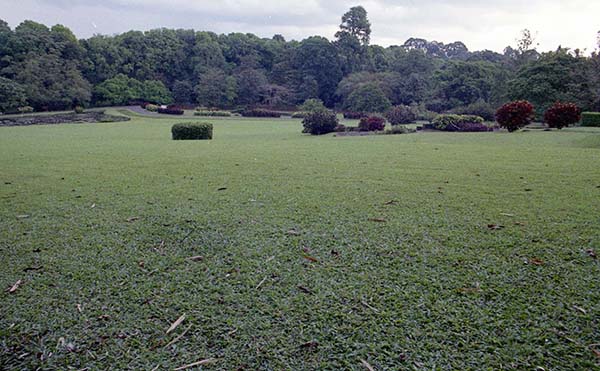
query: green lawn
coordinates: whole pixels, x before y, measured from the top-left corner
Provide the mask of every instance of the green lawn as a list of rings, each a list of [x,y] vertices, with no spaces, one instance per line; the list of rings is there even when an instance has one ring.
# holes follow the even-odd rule
[[[303,136],[299,120],[203,119],[215,123],[214,141],[170,141],[170,126],[178,120],[135,117],[128,123],[0,128],[0,286],[5,289],[22,280],[14,293],[0,292],[0,369],[171,369],[209,358],[208,369],[365,369],[365,361],[375,369],[474,370],[588,370],[600,368],[600,261],[590,256],[600,251],[600,130],[577,128],[551,132],[489,133],[426,133],[345,138]],[[168,335],[167,328],[184,313],[185,320]]]

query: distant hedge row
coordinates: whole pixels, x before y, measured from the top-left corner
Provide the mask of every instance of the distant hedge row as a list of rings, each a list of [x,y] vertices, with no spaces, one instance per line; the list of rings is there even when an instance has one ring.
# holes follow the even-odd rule
[[[590,127],[600,127],[600,112],[585,112],[581,115],[582,117],[581,126]]]

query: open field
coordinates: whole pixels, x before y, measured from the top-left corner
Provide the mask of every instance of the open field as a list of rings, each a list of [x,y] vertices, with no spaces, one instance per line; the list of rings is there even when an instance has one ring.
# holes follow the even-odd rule
[[[214,141],[171,141],[170,124],[183,120],[134,117],[131,122],[117,123],[0,128],[0,285],[3,289],[23,280],[13,293],[0,292],[0,369],[108,369],[171,369],[208,358],[207,369],[365,369],[365,361],[375,369],[477,370],[494,369],[592,370],[600,366],[600,261],[592,256],[600,250],[600,130],[576,128],[549,132],[443,134],[439,133],[339,138],[302,136],[300,120],[201,119],[215,124]],[[185,320],[167,335],[167,328],[185,313]]]

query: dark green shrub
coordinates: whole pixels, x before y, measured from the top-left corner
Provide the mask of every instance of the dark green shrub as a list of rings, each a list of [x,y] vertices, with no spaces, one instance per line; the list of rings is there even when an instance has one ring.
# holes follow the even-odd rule
[[[326,108],[323,103],[320,99],[316,99],[312,98],[314,99],[308,99],[299,107],[300,111],[307,112],[319,111],[326,110]]]
[[[446,130],[450,126],[458,126],[464,124],[483,124],[484,120],[482,117],[470,115],[443,114],[442,114],[437,116],[433,119],[432,123],[435,129],[440,130]]]
[[[358,126],[360,131],[383,131],[385,128],[385,119],[381,117],[377,116],[372,116],[361,119]]]
[[[600,112],[584,112],[583,114],[582,112],[582,117],[581,126],[590,127],[600,127]]]
[[[581,109],[576,105],[572,103],[563,103],[557,102],[547,110],[544,115],[544,120],[549,127],[552,128],[562,129],[563,127],[567,127],[573,125],[581,120]]]
[[[145,107],[145,109],[151,112],[158,112],[159,106],[157,105],[151,104],[147,104]]]
[[[389,122],[393,125],[409,124],[414,122],[417,118],[415,113],[411,107],[403,105],[393,106],[389,111],[386,112],[385,116]]]
[[[242,117],[253,117],[278,118],[282,117],[280,112],[262,109],[249,109],[241,112]]]
[[[74,112],[77,114],[83,114],[84,112],[84,108],[80,106],[76,106],[74,109]]]
[[[313,135],[319,135],[328,133],[333,132],[338,125],[338,121],[337,117],[335,113],[330,111],[316,111],[307,113],[305,117],[302,122],[304,127],[303,133],[309,133]]]
[[[177,115],[183,115],[185,111],[179,108],[158,108],[157,112],[162,114]]]
[[[349,111],[360,112],[379,113],[386,112],[391,106],[390,101],[380,87],[375,84],[368,84],[357,87],[344,101],[344,108]]]
[[[353,112],[349,111],[347,112],[343,112],[343,115],[344,119],[354,119],[358,120],[368,116],[366,115],[368,114],[361,112]]]
[[[209,123],[180,123],[173,125],[171,130],[172,134],[172,139],[177,140],[191,140],[212,139],[213,125]]]
[[[516,101],[505,104],[496,111],[496,120],[500,126],[506,128],[509,132],[513,132],[530,124],[535,116],[533,105],[527,101]]]
[[[495,121],[495,110],[492,105],[482,100],[473,103],[466,106],[458,107],[451,110],[451,113],[455,114],[466,115],[472,115],[482,117],[486,121]]]
[[[403,125],[393,125],[391,129],[388,129],[382,132],[382,134],[389,135],[406,134],[411,133],[415,133],[416,131],[415,129],[409,128]]]

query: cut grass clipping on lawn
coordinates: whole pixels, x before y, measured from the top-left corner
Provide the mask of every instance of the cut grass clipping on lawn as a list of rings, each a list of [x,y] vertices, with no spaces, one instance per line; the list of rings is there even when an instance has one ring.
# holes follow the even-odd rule
[[[176,119],[133,117],[131,122],[0,128],[0,233],[1,263],[0,369],[189,369],[329,369],[462,370],[501,369],[590,370],[599,368],[600,342],[600,170],[600,129],[568,128],[560,132],[476,133],[427,133],[336,138],[330,135],[316,137],[301,134],[301,120],[215,119],[213,141],[171,141],[170,128]]]

